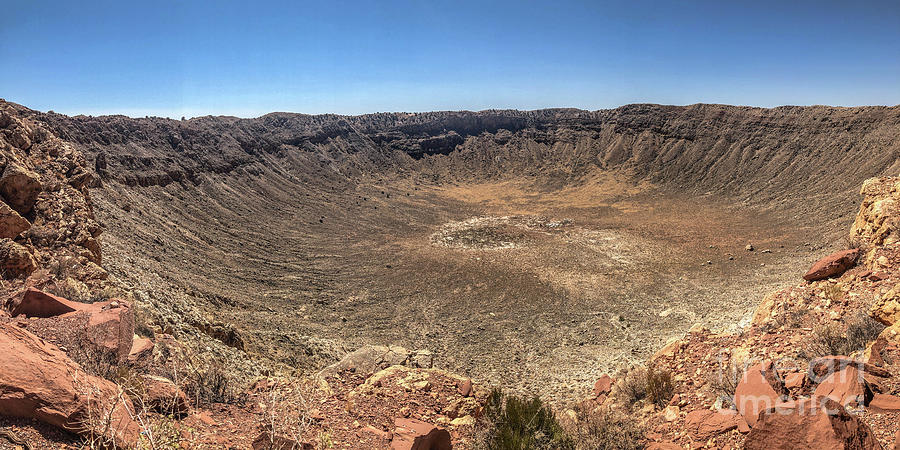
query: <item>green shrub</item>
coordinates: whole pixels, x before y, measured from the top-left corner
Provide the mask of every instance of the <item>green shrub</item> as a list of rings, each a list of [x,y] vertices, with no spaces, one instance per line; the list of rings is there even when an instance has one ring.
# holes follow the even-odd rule
[[[537,397],[527,400],[511,395],[507,396],[497,389],[493,389],[486,403],[483,416],[479,422],[477,440],[480,447],[491,450],[569,449],[574,449],[574,444],[559,423],[552,410]]]

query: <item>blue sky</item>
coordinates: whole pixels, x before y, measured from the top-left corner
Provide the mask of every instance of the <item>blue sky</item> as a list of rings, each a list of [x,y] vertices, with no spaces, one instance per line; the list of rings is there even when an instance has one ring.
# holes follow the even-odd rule
[[[672,104],[717,103],[768,106],[789,104],[900,105],[900,2],[758,1],[468,1],[157,1],[72,2],[68,1],[2,0],[0,27],[0,97],[37,109],[66,113],[186,116],[229,114],[247,117],[274,111],[353,114],[381,111],[417,111],[459,109],[574,107],[597,110],[637,102]]]

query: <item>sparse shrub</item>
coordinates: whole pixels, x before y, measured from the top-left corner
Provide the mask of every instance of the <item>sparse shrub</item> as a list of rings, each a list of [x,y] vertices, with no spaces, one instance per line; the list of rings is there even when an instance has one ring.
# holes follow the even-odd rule
[[[616,386],[616,390],[618,394],[627,404],[632,405],[647,397],[647,370],[643,367],[638,367],[629,371]]]
[[[312,420],[309,416],[306,398],[309,396],[305,390],[311,384],[307,381],[298,379],[286,379],[282,380],[271,380],[269,387],[263,392],[261,405],[263,412],[260,426],[271,444],[278,442],[279,438],[286,438],[290,441],[299,443],[303,441],[303,435],[310,427]]]
[[[833,355],[841,355],[848,356],[857,351],[864,350],[868,343],[876,338],[885,327],[873,319],[863,311],[858,311],[848,323],[846,332],[839,323],[830,323],[816,327],[806,345],[801,351],[801,356],[810,359],[818,357]]]
[[[220,362],[215,359],[200,366],[188,360],[187,365],[188,371],[185,375],[183,389],[188,396],[194,400],[195,406],[200,406],[215,403],[226,403],[233,404],[242,402],[244,397],[235,393],[230,386],[230,379],[224,371]]]
[[[710,389],[716,397],[722,399],[723,404],[731,408],[735,408],[734,401],[734,395],[737,387],[745,371],[744,365],[729,359],[720,365],[718,372],[709,382]]]
[[[579,404],[575,409],[578,420],[571,425],[569,433],[574,441],[574,448],[578,450],[611,449],[627,450],[644,448],[645,442],[645,431],[634,419],[608,409],[592,410]]]
[[[648,399],[654,404],[659,407],[665,407],[674,395],[674,382],[670,372],[663,370],[657,370],[651,367],[646,370],[646,389]]]
[[[823,292],[825,296],[832,304],[840,301],[844,297],[844,293],[840,285],[836,283],[832,284],[828,284],[823,288]]]
[[[493,389],[484,407],[484,413],[477,425],[477,444],[482,448],[493,450],[560,449],[571,449],[575,446],[563,429],[552,410],[536,397],[528,400],[512,395],[507,396],[497,389]]]

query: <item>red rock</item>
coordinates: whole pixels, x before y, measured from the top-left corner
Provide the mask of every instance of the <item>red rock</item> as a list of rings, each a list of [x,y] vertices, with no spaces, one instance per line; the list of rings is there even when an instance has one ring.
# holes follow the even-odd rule
[[[684,425],[686,430],[695,440],[706,441],[712,437],[717,435],[737,428],[742,419],[740,415],[733,411],[714,411],[706,409],[702,409],[693,411],[686,416]]]
[[[774,407],[787,396],[788,392],[770,360],[748,368],[743,375],[735,391],[734,402],[739,412],[751,427],[756,424],[759,413]]]
[[[796,372],[788,374],[785,378],[785,387],[789,389],[802,388],[806,383],[807,378],[805,373],[798,373]]]
[[[602,374],[595,383],[593,388],[593,392],[595,396],[610,394],[612,386],[614,380],[607,374]]]
[[[817,358],[810,362],[810,367],[808,376],[814,382],[820,381],[835,371],[839,371],[848,366],[854,366],[858,369],[862,369],[864,373],[883,378],[889,378],[893,375],[885,369],[866,363],[862,361],[843,356],[825,356],[827,357]]]
[[[170,380],[165,378],[152,375],[141,375],[142,388],[141,397],[136,403],[144,402],[144,406],[153,411],[168,415],[183,416],[190,412],[190,402],[186,394]]]
[[[0,324],[0,414],[35,419],[63,429],[83,435],[92,434],[104,435],[120,446],[131,447],[135,445],[138,437],[139,427],[131,418],[129,411],[134,411],[132,403],[119,395],[119,389],[112,382],[86,374],[57,347],[44,341],[27,331],[11,324]],[[101,426],[104,421],[110,423],[110,427]]]
[[[458,384],[457,389],[458,393],[463,396],[468,397],[472,395],[473,391],[473,385],[471,379],[466,379]]]
[[[750,432],[751,428],[749,424],[747,423],[746,419],[741,416],[738,425],[737,430],[742,434],[746,434]]]
[[[895,438],[894,446],[894,450],[900,450],[900,430],[898,430],[896,435]]]
[[[859,249],[851,249],[849,250],[839,251],[825,257],[816,262],[812,267],[803,277],[806,281],[814,281],[836,276],[841,274],[854,265],[859,254]]]
[[[448,431],[437,427],[431,424],[415,419],[397,418],[395,421],[395,427],[391,444],[391,450],[449,450],[452,448],[451,441],[451,437]]]
[[[88,326],[89,336],[93,343],[103,349],[117,354],[119,361],[124,361],[131,351],[134,333],[134,315],[129,303],[115,298],[106,302],[90,304],[82,310],[90,314]]]
[[[829,398],[845,407],[857,407],[866,404],[872,397],[872,393],[865,381],[861,372],[854,366],[847,366],[840,370],[836,371],[832,373],[819,383],[814,392],[815,396]]]
[[[683,450],[683,447],[677,444],[669,442],[651,442],[646,446],[646,450]]]
[[[867,407],[878,413],[893,411],[900,411],[900,397],[887,394],[880,394],[876,393],[868,404]]]
[[[154,345],[153,341],[151,339],[134,336],[132,342],[131,349],[127,357],[127,361],[132,364],[138,364],[149,360],[152,356]]]
[[[29,287],[26,291],[20,303],[14,306],[11,311],[11,315],[14,317],[21,315],[28,317],[48,318],[76,311],[83,305],[76,302],[72,302],[63,298]]]
[[[793,450],[850,449],[881,449],[880,445],[867,425],[848,413],[842,406],[828,399],[814,397],[784,403],[761,413],[758,422],[746,437],[744,448],[750,450],[789,449]]]
[[[868,279],[872,281],[881,281],[886,279],[889,278],[889,274],[888,274],[884,272],[876,272],[869,275]]]

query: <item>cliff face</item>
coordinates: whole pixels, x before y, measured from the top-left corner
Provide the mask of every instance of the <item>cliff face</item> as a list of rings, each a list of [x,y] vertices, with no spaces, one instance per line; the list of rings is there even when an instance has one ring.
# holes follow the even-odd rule
[[[615,109],[591,112],[576,110],[445,112],[412,114],[388,113],[348,117],[331,115],[315,116],[275,113],[258,118],[205,117],[182,121],[117,117],[67,117],[55,114],[28,113],[64,139],[84,150],[105,176],[132,185],[148,185],[195,179],[200,173],[224,173],[275,162],[289,166],[287,161],[303,156],[308,163],[337,170],[346,176],[404,171],[452,179],[564,174],[568,180],[598,169],[625,171],[635,177],[695,192],[712,192],[765,201],[793,196],[834,197],[831,193],[855,190],[868,176],[898,170],[900,108],[874,107],[846,108],[821,107],[784,107],[769,109],[715,105],[672,106],[630,105]],[[853,210],[853,198],[841,201],[842,210]]]

